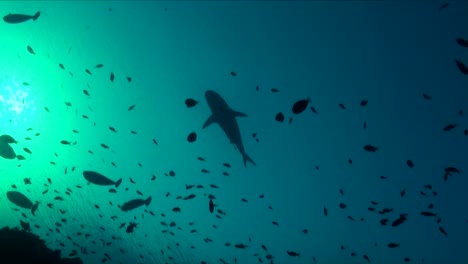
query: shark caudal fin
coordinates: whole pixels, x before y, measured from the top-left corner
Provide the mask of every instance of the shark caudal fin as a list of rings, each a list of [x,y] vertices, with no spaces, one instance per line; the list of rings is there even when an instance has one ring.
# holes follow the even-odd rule
[[[241,153],[243,157],[244,166],[246,167],[246,165],[247,161],[248,161],[254,165],[255,167],[256,165],[256,163],[244,152],[245,153]]]
[[[120,179],[116,182],[115,183],[115,187],[118,188],[122,181],[122,178]]]

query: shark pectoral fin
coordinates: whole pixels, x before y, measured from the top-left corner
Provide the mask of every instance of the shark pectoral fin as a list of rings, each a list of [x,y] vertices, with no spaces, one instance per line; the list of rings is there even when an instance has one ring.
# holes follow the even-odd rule
[[[202,128],[204,129],[208,126],[211,125],[211,124],[216,122],[214,117],[212,114],[206,121],[203,126]]]
[[[237,111],[233,111],[235,117],[247,117],[247,115],[243,113]]]

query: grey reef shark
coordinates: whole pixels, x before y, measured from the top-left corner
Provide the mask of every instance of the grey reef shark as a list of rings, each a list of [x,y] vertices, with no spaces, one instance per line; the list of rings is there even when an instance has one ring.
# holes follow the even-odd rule
[[[217,123],[225,133],[229,140],[231,144],[234,144],[241,154],[243,158],[244,166],[246,167],[247,160],[251,163],[256,166],[256,164],[246,153],[243,145],[239,127],[237,122],[236,117],[247,117],[247,115],[245,114],[231,109],[220,95],[214,91],[209,90],[205,92],[205,97],[212,114],[206,121],[203,126],[203,129],[214,123]]]

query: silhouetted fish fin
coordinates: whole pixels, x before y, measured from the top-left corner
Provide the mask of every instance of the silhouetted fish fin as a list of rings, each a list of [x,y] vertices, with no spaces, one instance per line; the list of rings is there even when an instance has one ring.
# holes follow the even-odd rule
[[[146,207],[147,206],[151,203],[152,197],[150,197],[152,196],[148,197],[146,201],[145,202]]]
[[[116,182],[115,183],[116,188],[118,188],[122,181],[122,178],[120,179]]]
[[[40,15],[40,12],[38,12],[32,17],[33,21],[37,20]]]
[[[233,111],[235,117],[247,117],[247,115],[243,113],[237,111]]]
[[[246,153],[242,153],[244,164],[245,168],[246,166],[247,161],[248,161],[254,165],[255,167],[256,165],[256,164]]]
[[[203,126],[202,128],[204,129],[205,128],[213,123],[215,123],[215,119],[213,115],[211,115],[206,121]]]
[[[39,203],[37,203],[33,205],[31,209],[31,212],[34,217],[35,215],[35,213],[38,208]]]

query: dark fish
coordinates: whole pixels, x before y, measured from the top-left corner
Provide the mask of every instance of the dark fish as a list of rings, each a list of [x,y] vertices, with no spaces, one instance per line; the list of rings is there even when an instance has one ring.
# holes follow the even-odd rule
[[[318,113],[314,107],[312,105],[310,108],[313,113],[318,114]]]
[[[212,214],[214,210],[214,204],[212,199],[210,199],[209,205],[209,209]]]
[[[197,195],[192,194],[188,195],[189,196],[182,198],[185,200],[187,200],[192,199],[196,197],[196,196]]]
[[[340,107],[341,108],[345,110],[346,109],[344,105],[340,103],[339,105]]]
[[[103,64],[98,64],[93,68],[102,68],[103,66]]]
[[[126,78],[128,82],[132,82],[132,78],[128,76]]]
[[[187,140],[187,141],[191,143],[195,142],[197,138],[197,134],[194,132],[192,132],[188,135]]]
[[[151,202],[152,198],[151,196],[146,199],[147,200],[140,199],[136,199],[129,201],[125,203],[121,206],[121,210],[125,212],[128,211],[135,209],[143,205],[144,205],[148,206]]]
[[[27,209],[31,209],[31,212],[34,216],[36,211],[39,203],[33,204],[26,196],[19,192],[15,191],[10,191],[8,192],[7,193],[7,197],[11,202],[20,207]]]
[[[87,74],[92,75],[92,73],[87,69],[85,69],[85,71]]]
[[[27,48],[28,52],[33,55],[35,55],[35,53],[31,46],[28,45]]]
[[[310,98],[305,99],[301,100],[300,100],[294,103],[294,104],[292,108],[292,112],[295,114],[299,114],[303,112],[307,107],[310,101]]]
[[[126,233],[133,233],[134,229],[137,225],[136,223],[130,222],[126,229]]]
[[[448,167],[444,169],[447,173],[458,173],[458,174],[462,171],[454,167]]]
[[[72,143],[72,142],[64,140],[63,140],[59,143],[66,145],[75,145],[78,143],[76,141]]]
[[[389,243],[387,246],[390,248],[396,248],[400,247],[400,243]]]
[[[366,99],[361,101],[360,106],[366,106],[368,104],[368,100]]]
[[[449,3],[446,3],[442,5],[439,7],[439,12],[444,9],[448,7],[449,5]]]
[[[109,127],[110,130],[114,132],[117,132],[115,128],[111,127]]]
[[[429,217],[437,217],[437,214],[430,212],[424,211],[420,213],[421,215]]]
[[[272,87],[271,92],[275,93],[279,92],[279,89],[275,88],[273,88]]]
[[[234,72],[230,72],[231,76],[236,76],[238,75]]]
[[[16,144],[18,141],[15,140],[12,136],[4,134],[5,135],[0,136],[0,141],[3,141],[5,143],[12,144]]]
[[[392,222],[392,227],[395,227],[401,225],[403,223],[407,220],[406,216],[408,215],[406,214],[401,214],[400,217]]]
[[[115,77],[113,72],[111,72],[110,77],[110,81],[113,82],[114,81],[114,77]]]
[[[30,231],[30,224],[21,220],[20,219],[20,224],[22,228],[26,231]]]
[[[29,154],[32,154],[31,150],[30,150],[27,148],[23,148],[24,151]]]
[[[375,152],[379,149],[377,147],[370,145],[366,145],[364,146],[364,150],[365,150],[369,152]]]
[[[85,95],[90,96],[89,92],[87,90],[83,90],[83,92]]]
[[[185,104],[187,107],[188,108],[194,107],[194,106],[198,104],[198,101],[197,101],[193,99],[189,98],[185,100]]]
[[[407,165],[411,168],[415,167],[414,166],[414,163],[410,160],[407,160]]]
[[[423,97],[428,100],[432,100],[432,97],[428,95],[423,93]]]
[[[24,178],[24,184],[26,184],[24,185],[31,184],[31,179],[29,178]]]
[[[441,233],[442,233],[447,237],[448,236],[446,232],[443,227],[440,227],[439,229]]]
[[[285,118],[283,114],[280,112],[275,116],[275,120],[279,122],[283,122]]]
[[[21,14],[11,14],[11,13],[3,17],[3,19],[6,23],[13,24],[21,23],[32,19],[33,21],[37,20],[40,15],[40,12],[38,12],[33,16]]]
[[[328,211],[326,207],[324,207],[324,215],[327,216],[328,215]]]
[[[458,125],[455,124],[449,124],[442,129],[445,131],[449,131],[453,129]]]
[[[368,256],[367,255],[363,255],[363,258],[370,263],[370,260]]]
[[[180,212],[181,211],[180,207],[175,207],[171,210],[174,212]]]
[[[407,189],[403,189],[400,193],[400,196],[403,197],[404,197],[406,190]]]
[[[242,243],[238,243],[238,244],[233,245],[237,248],[243,249],[248,247],[248,246]]]
[[[456,63],[458,68],[460,71],[462,73],[466,75],[468,74],[468,69],[461,61],[455,60]]]
[[[129,111],[133,110],[134,109],[136,105],[133,105],[129,107],[128,110]]]
[[[85,178],[85,179],[94,184],[99,185],[107,186],[111,185],[115,185],[116,188],[118,188],[122,181],[122,178],[115,182],[112,180],[99,173],[92,171],[83,171],[83,175]]]
[[[288,251],[287,249],[287,254],[290,256],[300,256],[300,253],[299,253],[292,251]]]
[[[457,38],[456,41],[460,46],[464,47],[468,47],[468,41],[462,38]]]

